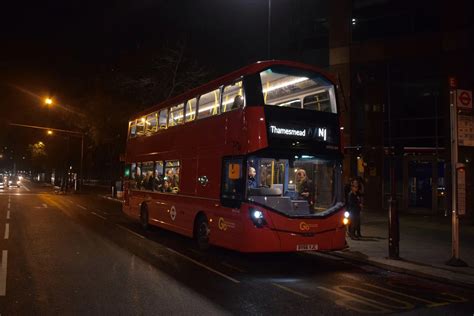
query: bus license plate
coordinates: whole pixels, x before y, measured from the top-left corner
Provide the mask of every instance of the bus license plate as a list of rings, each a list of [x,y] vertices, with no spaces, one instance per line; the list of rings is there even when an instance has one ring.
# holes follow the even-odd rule
[[[299,251],[305,251],[318,250],[318,245],[316,244],[306,244],[302,245],[297,245],[296,250]]]

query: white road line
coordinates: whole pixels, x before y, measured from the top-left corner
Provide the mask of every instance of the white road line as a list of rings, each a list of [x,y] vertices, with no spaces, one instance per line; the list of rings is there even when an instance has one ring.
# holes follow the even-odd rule
[[[242,273],[246,272],[246,271],[240,268],[230,264],[224,261],[221,262],[222,265],[235,270]]]
[[[7,206],[8,209],[10,209],[10,206],[11,208],[10,201]]]
[[[72,200],[68,199],[65,200],[69,202],[71,203],[74,203]]]
[[[6,219],[10,219],[10,210],[7,211]]]
[[[4,239],[8,239],[9,237],[9,223],[6,223],[5,226],[5,230]]]
[[[125,227],[121,225],[115,225],[118,227],[138,237],[142,239],[145,239],[145,237]]]
[[[0,273],[0,296],[5,296],[6,294],[6,286],[7,266],[8,252],[7,250],[3,250],[2,253],[2,257]]]
[[[105,215],[109,214],[105,211],[99,209],[95,209],[95,211],[102,213]]]
[[[23,188],[27,191],[30,191],[30,189],[24,185],[23,184]]]
[[[96,216],[105,220],[107,219],[103,216],[94,212],[92,212],[90,213]]]
[[[279,284],[273,283],[271,284],[279,288],[294,294],[300,296],[304,298],[308,298],[310,297],[304,294],[287,287]]]
[[[191,258],[172,249],[168,248],[166,248],[166,249],[175,254],[185,259],[194,263],[199,266],[204,268],[229,280],[235,283],[239,283],[241,282],[227,275],[216,270],[197,261]]]
[[[87,208],[79,204],[76,204],[77,206],[85,210],[87,210]]]
[[[48,205],[45,203],[44,203],[41,205],[45,208],[48,208]]]

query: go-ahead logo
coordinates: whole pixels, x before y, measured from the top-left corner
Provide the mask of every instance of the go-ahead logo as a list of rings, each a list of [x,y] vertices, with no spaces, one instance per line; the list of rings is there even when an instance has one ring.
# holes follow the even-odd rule
[[[308,224],[304,222],[301,222],[299,226],[300,230],[305,231],[309,231],[311,227],[312,228],[317,228],[318,226],[318,224]]]
[[[227,221],[224,218],[220,217],[218,221],[218,228],[221,230],[225,231],[229,228],[235,228],[235,223]]]

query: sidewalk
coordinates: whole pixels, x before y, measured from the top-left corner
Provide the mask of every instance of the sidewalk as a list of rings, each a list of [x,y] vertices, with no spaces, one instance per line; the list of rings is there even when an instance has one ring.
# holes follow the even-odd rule
[[[471,222],[461,219],[460,228],[460,257],[469,267],[454,267],[444,264],[451,258],[451,217],[426,216],[416,215],[400,214],[400,238],[399,253],[401,260],[388,259],[388,213],[371,213],[363,212],[361,230],[363,237],[358,240],[347,239],[349,247],[345,250],[332,253],[337,256],[370,264],[389,270],[400,272],[474,288],[474,226]]]

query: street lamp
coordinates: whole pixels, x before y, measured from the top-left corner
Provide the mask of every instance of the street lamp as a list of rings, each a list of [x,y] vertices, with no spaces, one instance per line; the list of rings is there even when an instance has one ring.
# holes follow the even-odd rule
[[[53,135],[53,131],[50,129],[47,130],[47,135]]]
[[[53,104],[53,100],[50,98],[45,98],[44,103],[47,105],[52,105]]]

